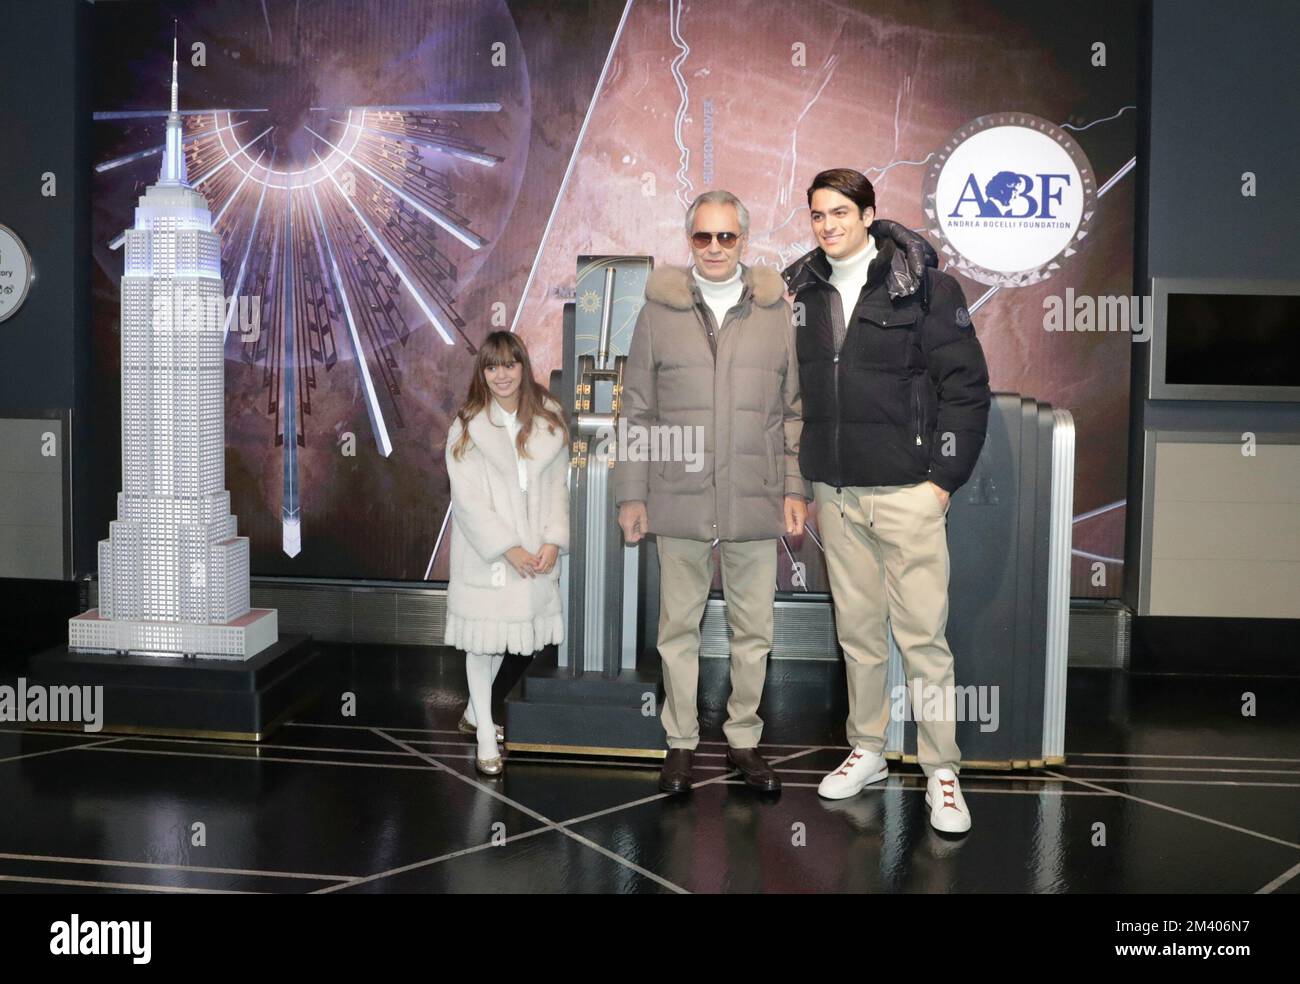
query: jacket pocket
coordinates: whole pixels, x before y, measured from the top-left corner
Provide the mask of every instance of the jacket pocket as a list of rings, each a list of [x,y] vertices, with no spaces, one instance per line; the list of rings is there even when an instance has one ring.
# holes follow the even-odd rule
[[[779,424],[767,432],[766,438],[767,466],[765,474],[765,484],[770,488],[780,488],[784,486],[785,466],[785,448],[784,429],[783,425]]]
[[[659,477],[664,488],[671,489],[680,485],[684,472],[684,463],[671,457],[663,459],[659,464]]]
[[[670,494],[687,494],[698,493],[706,486],[711,484],[712,476],[708,454],[702,448],[689,451],[684,447],[676,450],[660,464],[661,471],[655,489]]]
[[[873,312],[860,315],[857,324],[859,343],[857,347],[860,362],[867,367],[889,369],[912,368],[916,360],[912,351],[915,345],[918,313],[915,308],[906,307],[886,312]]]

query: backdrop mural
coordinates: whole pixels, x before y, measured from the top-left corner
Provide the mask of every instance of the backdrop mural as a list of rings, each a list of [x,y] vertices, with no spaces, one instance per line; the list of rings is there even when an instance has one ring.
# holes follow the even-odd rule
[[[95,5],[94,349],[103,462],[116,461],[120,240],[139,192],[155,179],[164,126],[173,26],[181,39],[180,89],[190,178],[207,197],[221,238],[227,298],[226,480],[256,574],[412,581],[445,579],[448,493],[441,448],[478,340],[502,326],[526,339],[542,382],[560,362],[562,305],[573,298],[577,255],[650,254],[660,263],[687,262],[682,213],[696,193],[719,186],[740,195],[752,213],[748,262],[782,266],[812,247],[804,191],[815,172],[834,165],[860,168],[876,185],[879,213],[926,234],[964,290],[998,390],[1017,391],[1072,410],[1078,430],[1072,594],[1115,598],[1121,588],[1130,334],[1073,318],[1068,332],[1044,321],[1057,299],[1125,297],[1132,294],[1137,14],[1126,4],[1052,6],[1003,0],[778,4],[756,0],[613,0],[556,4],[518,0],[233,0],[219,4],[151,1]],[[781,589],[825,590],[815,536],[781,542]],[[104,528],[114,512],[110,493],[102,505]]]

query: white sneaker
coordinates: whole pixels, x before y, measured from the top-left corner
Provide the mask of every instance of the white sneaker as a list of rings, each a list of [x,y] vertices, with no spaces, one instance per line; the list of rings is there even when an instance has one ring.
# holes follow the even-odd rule
[[[936,770],[928,780],[925,801],[930,808],[930,821],[932,826],[939,831],[950,833],[964,833],[971,828],[971,817],[961,792],[956,774],[950,769],[942,768]]]
[[[883,755],[863,749],[854,748],[838,769],[824,777],[818,788],[819,796],[829,799],[845,799],[856,795],[867,785],[887,778],[888,770]]]

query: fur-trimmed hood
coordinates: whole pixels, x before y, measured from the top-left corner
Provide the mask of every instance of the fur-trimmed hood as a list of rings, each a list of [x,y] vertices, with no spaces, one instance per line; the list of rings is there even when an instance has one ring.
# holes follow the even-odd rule
[[[645,290],[645,298],[678,310],[689,310],[698,302],[698,289],[691,269],[684,266],[664,265],[655,267],[647,279]],[[752,292],[754,303],[761,307],[770,307],[782,301],[786,286],[779,272],[774,268],[766,266],[749,266],[741,264],[741,279]]]

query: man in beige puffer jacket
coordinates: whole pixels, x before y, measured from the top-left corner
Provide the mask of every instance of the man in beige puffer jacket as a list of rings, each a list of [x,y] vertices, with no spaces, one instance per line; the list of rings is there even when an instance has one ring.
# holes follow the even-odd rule
[[[628,439],[619,452],[613,475],[620,525],[629,544],[649,533],[656,534],[660,568],[659,640],[666,697],[661,717],[669,746],[659,785],[666,793],[689,790],[691,758],[699,740],[697,701],[700,625],[712,579],[712,544],[720,544],[723,587],[731,636],[731,691],[724,728],[729,761],[753,788],[779,791],[780,779],[756,751],[763,724],[757,713],[772,644],[778,537],[802,533],[811,487],[800,476],[798,461],[801,407],[793,325],[781,275],[772,267],[748,267],[739,262],[747,238],[748,215],[742,203],[727,191],[700,194],[686,214],[686,229],[694,267],[659,266],[648,279],[625,370],[622,406]]]

